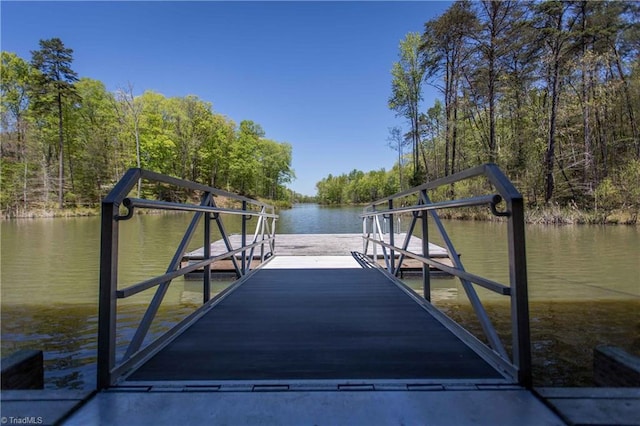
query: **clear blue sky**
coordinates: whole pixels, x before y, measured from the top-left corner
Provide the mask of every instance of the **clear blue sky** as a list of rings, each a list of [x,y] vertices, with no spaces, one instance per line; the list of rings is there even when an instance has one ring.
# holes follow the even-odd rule
[[[396,155],[387,145],[388,127],[407,124],[386,107],[391,85],[390,68],[397,59],[399,42],[409,32],[422,32],[424,23],[445,11],[451,2],[13,2],[1,1],[1,48],[29,60],[40,39],[58,37],[75,52],[73,66],[79,76],[101,80],[111,92],[132,82],[136,95],[150,89],[169,97],[193,94],[213,104],[213,109],[238,123],[244,119],[252,119],[265,129],[266,137],[293,145],[293,165],[297,178],[290,186],[299,193],[315,195],[315,183],[329,174],[347,173],[355,168],[365,171],[392,167]],[[424,105],[432,105],[437,93],[427,86]]]

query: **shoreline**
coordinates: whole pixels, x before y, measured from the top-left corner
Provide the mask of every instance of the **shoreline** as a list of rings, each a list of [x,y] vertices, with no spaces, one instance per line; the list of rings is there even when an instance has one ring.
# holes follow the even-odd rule
[[[580,210],[572,207],[562,207],[555,205],[550,207],[538,208],[530,208],[525,210],[525,223],[532,224],[560,226],[569,225],[617,225],[638,226],[640,222],[638,216],[626,211],[617,210],[609,212]],[[84,207],[65,209],[34,209],[20,212],[16,215],[7,216],[4,212],[0,212],[0,220],[60,218],[87,217],[100,216],[100,206],[93,208]],[[440,213],[441,219],[469,221],[504,221],[505,219],[494,216],[485,210],[476,208],[471,208],[454,212],[445,210]],[[159,214],[176,213],[156,210],[138,210],[135,214]],[[275,206],[277,210],[292,208],[292,205],[284,205],[280,202],[266,200],[266,202]],[[341,207],[354,205],[331,206],[321,205],[327,207]],[[219,204],[225,205],[224,201]]]
[[[4,211],[0,211],[0,220],[33,219],[60,218],[87,217],[101,216],[101,205],[93,207],[78,207],[58,209],[59,208],[36,208],[17,212],[16,214],[7,215]],[[278,200],[259,199],[258,200],[267,204],[274,206],[277,210],[291,208],[291,203]],[[180,212],[173,211],[146,209],[136,209],[135,214],[145,215],[150,214],[175,214]],[[216,199],[218,206],[224,208],[239,208],[233,201],[219,195]]]

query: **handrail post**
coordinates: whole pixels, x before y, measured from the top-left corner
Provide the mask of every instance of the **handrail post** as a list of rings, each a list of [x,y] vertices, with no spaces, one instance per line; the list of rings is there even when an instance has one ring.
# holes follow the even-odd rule
[[[368,234],[366,233],[367,227],[367,223],[368,217],[364,216],[362,218],[362,237],[363,237],[362,241],[363,247],[362,252],[365,256],[366,255],[367,247],[366,243],[367,241],[364,237]]]
[[[372,228],[374,239],[378,239],[378,232],[377,225],[378,221],[376,216],[371,216],[372,218]],[[378,263],[377,254],[377,248],[378,244],[375,242],[373,242],[372,249],[372,253],[374,262]],[[372,210],[375,214],[375,204],[372,208]]]
[[[526,267],[525,234],[523,198],[512,198],[508,204],[511,215],[508,220],[509,250],[509,269],[511,293],[511,310],[513,349],[513,359],[518,371],[518,383],[527,388],[532,388],[531,353],[527,276]]]
[[[118,270],[118,237],[119,227],[116,218],[119,208],[115,202],[103,202],[101,208],[101,235],[100,268],[99,304],[98,325],[97,370],[97,388],[102,390],[113,385],[111,372],[115,366],[115,354],[117,303],[116,295]]]
[[[208,260],[211,256],[211,244],[210,240],[211,234],[211,212],[204,212],[204,257]],[[203,304],[208,302],[210,298],[211,290],[211,264],[207,264],[204,268],[203,285]],[[212,194],[208,193],[203,194],[203,203],[206,199],[208,201]]]
[[[271,254],[272,256],[276,254],[276,240],[275,242],[276,232],[276,217],[274,216],[271,221],[271,230],[270,237],[271,237],[275,238],[270,243],[270,248]],[[275,207],[271,207],[271,213],[275,215]]]
[[[428,215],[427,211],[422,211],[420,214],[421,219],[422,235],[422,254],[424,258],[429,258],[429,244],[428,237],[429,239],[428,226]],[[423,284],[423,295],[426,300],[430,302],[431,300],[430,274],[429,265],[425,263],[422,264]],[[423,189],[421,192],[421,202],[427,199],[427,192]]]
[[[394,247],[394,217],[393,213],[389,213],[389,225],[390,245]],[[390,268],[389,272],[392,273],[395,271],[395,251],[392,249],[390,249]],[[393,210],[393,201],[391,198],[388,202],[389,210]]]
[[[246,217],[243,213],[241,224],[241,244],[243,248],[246,246]],[[246,275],[246,252],[244,249],[242,252],[242,258],[241,267],[242,275]],[[247,208],[247,202],[243,200],[242,203],[242,209],[244,212]]]

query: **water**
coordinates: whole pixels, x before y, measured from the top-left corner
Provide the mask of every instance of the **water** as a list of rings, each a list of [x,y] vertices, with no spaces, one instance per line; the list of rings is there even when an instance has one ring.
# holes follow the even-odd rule
[[[362,208],[356,207],[326,207],[315,204],[296,204],[293,208],[279,212],[280,217],[277,224],[277,231],[283,233],[313,234],[326,233],[362,233],[362,221],[359,216],[362,212]]]
[[[640,354],[640,232],[638,228],[622,226],[601,227],[581,226],[552,227],[527,226],[527,246],[534,367],[534,380],[537,385],[591,385],[592,347],[601,344],[612,344]],[[1,258],[2,356],[21,348],[43,349],[45,353],[45,384],[47,388],[92,388],[95,384],[99,243],[99,218],[5,220],[1,224]],[[187,214],[139,215],[121,224],[119,283],[124,287],[164,272],[190,220]],[[506,260],[506,225],[499,223],[446,221],[445,225],[467,270],[503,283],[508,279]],[[304,204],[282,212],[277,227],[278,233],[361,233],[360,208],[328,208]],[[194,310],[202,298],[200,283],[176,280],[171,286],[152,332],[152,338]],[[432,282],[434,303],[477,333],[478,328],[458,281],[453,279],[437,279]],[[119,303],[119,340],[130,338],[153,292],[147,291]],[[500,334],[508,340],[510,323],[508,305],[502,296],[480,290],[481,297]],[[236,216],[226,223],[229,232],[240,232],[240,223]],[[213,291],[220,291],[228,283],[215,282]],[[416,289],[421,288],[418,280],[406,280]],[[431,227],[432,242],[441,243],[435,236],[435,228]],[[190,250],[203,244],[193,239]],[[406,230],[409,221],[404,217],[400,224]]]

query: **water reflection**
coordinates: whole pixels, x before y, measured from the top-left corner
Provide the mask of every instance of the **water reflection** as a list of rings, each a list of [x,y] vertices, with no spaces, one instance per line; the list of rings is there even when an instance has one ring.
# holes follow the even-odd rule
[[[358,233],[362,232],[362,221],[359,215],[363,212],[361,207],[338,207],[320,206],[316,204],[297,204],[291,209],[279,211],[280,217],[277,222],[277,232],[282,233],[296,233],[303,234],[326,233]]]

